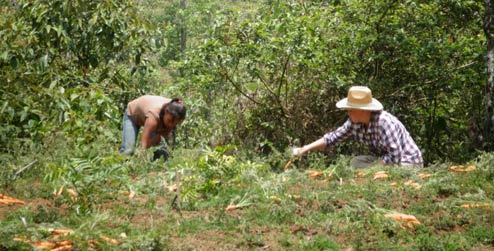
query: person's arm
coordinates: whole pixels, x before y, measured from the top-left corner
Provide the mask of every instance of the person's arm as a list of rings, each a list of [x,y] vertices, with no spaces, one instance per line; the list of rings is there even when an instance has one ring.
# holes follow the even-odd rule
[[[150,146],[153,146],[158,144],[162,141],[161,140],[162,135],[156,134],[153,135],[155,136],[151,138],[151,141]]]
[[[158,125],[156,120],[153,116],[148,116],[145,121],[143,128],[143,132],[141,138],[141,146],[145,149],[147,149],[155,144],[157,139],[159,143],[160,135],[155,134],[155,138],[152,138],[152,132],[156,131]]]
[[[334,146],[351,135],[351,128],[352,124],[350,120],[347,120],[344,124],[334,131],[326,134],[321,138],[309,144],[299,148],[294,148],[292,154],[295,157],[299,157],[303,155],[308,151],[325,149],[326,147],[330,147]]]
[[[306,152],[314,150],[320,150],[325,148],[326,147],[326,143],[325,142],[324,137],[323,137],[307,145],[303,146],[299,148],[294,148],[293,151],[293,155],[297,157],[304,155]]]

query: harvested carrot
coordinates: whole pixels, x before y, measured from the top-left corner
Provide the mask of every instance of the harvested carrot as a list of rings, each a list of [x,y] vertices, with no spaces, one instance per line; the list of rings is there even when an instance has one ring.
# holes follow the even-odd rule
[[[299,200],[302,198],[300,197],[302,196],[298,195],[287,194],[287,197],[294,200]]]
[[[323,176],[323,172],[315,171],[309,171],[309,177],[314,178]]]
[[[54,191],[53,194],[57,197],[61,195],[63,191],[64,187],[64,185],[62,185],[58,191]]]
[[[48,249],[52,251],[54,251],[71,250],[73,246],[73,242],[69,240],[61,241],[34,241],[32,242],[26,239],[18,238],[14,238],[14,240],[18,241],[22,241],[28,243],[32,243],[33,246],[38,249]]]
[[[67,245],[59,246],[57,247],[50,250],[52,251],[60,251],[67,250],[71,250],[73,245],[71,244]]]
[[[60,241],[56,242],[56,245],[59,246],[65,246],[74,244],[71,242],[73,241],[67,240],[65,241]]]
[[[5,205],[14,204],[25,205],[25,202],[22,201],[5,195],[1,194],[0,195],[0,203],[7,204]]]
[[[489,204],[485,203],[481,204],[462,204],[461,207],[464,208],[468,209],[475,208],[489,208],[490,206]]]
[[[431,174],[421,173],[418,174],[418,175],[421,179],[425,179],[431,176]]]
[[[61,229],[56,229],[52,231],[51,230],[51,234],[54,236],[65,236],[73,233],[73,230]]]
[[[273,195],[274,196],[270,196],[270,200],[271,199],[277,202],[281,202],[282,200],[282,199],[278,197]]]
[[[420,184],[417,183],[412,181],[413,180],[409,180],[403,183],[407,186],[408,186],[412,187],[416,189],[420,189],[421,185],[420,187]]]
[[[96,249],[99,247],[98,243],[96,241],[92,240],[88,240],[88,242],[87,242],[90,247]]]
[[[171,185],[167,187],[169,191],[169,192],[173,192],[177,191],[178,187],[178,185],[176,184],[172,184],[174,185]]]
[[[107,242],[114,245],[118,245],[121,243],[118,240],[104,236],[101,236],[102,239]]]
[[[130,198],[128,199],[130,199],[134,198],[136,194],[135,191],[133,191],[131,190],[128,197]]]
[[[47,241],[34,241],[33,245],[37,248],[42,249],[50,248],[51,249],[56,247],[56,243],[55,242]]]
[[[26,237],[14,237],[13,239],[14,241],[18,241],[28,243],[30,243],[30,239],[29,241]]]
[[[78,196],[78,193],[73,189],[68,189],[66,190],[68,194],[72,197],[72,199],[76,200]]]
[[[230,206],[229,204],[225,210],[228,211],[232,211],[237,209],[237,206],[232,204],[230,204]]]
[[[379,179],[385,179],[389,177],[387,173],[384,171],[379,171],[374,174],[374,178],[373,178],[374,180]]]
[[[408,227],[413,227],[414,224],[421,224],[420,221],[418,221],[416,217],[412,215],[409,215],[396,212],[392,212],[394,213],[390,213],[383,215],[387,218],[390,218],[396,220],[396,221],[406,223]]]
[[[291,166],[292,162],[290,159],[286,164],[285,163],[284,169],[287,169]]]
[[[455,172],[468,172],[472,171],[476,169],[476,166],[474,165],[470,165],[466,166],[462,165],[454,165],[449,167],[449,170]]]

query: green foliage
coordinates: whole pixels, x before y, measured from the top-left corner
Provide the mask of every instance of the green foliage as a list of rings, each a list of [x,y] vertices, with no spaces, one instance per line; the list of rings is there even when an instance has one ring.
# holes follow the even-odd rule
[[[277,15],[267,11],[257,20],[242,20],[237,16],[226,18],[223,22],[215,24],[211,37],[199,48],[191,52],[183,68],[191,70],[192,83],[203,85],[209,100],[214,100],[216,96],[234,91],[242,97],[232,101],[239,105],[236,109],[241,109],[242,113],[238,118],[244,127],[237,127],[236,132],[243,139],[252,139],[249,146],[267,140],[278,146],[286,146],[288,137],[293,136],[295,128],[302,128],[302,123],[311,124],[295,117],[295,113],[302,116],[307,104],[311,109],[321,105],[319,111],[331,105],[313,101],[325,99],[333,90],[325,82],[331,72],[316,67],[330,64],[334,57],[328,56],[327,45],[329,37],[325,35],[329,28],[320,17],[328,13],[311,12],[317,8],[306,10],[302,8],[281,6],[288,9]],[[317,94],[313,94],[309,91],[317,90]],[[251,134],[256,131],[256,138]],[[300,134],[306,132],[304,127]],[[314,83],[306,86],[309,81]]]
[[[481,7],[480,2],[436,1],[425,3],[413,1],[349,1],[329,3],[289,1],[270,2],[253,18],[236,15],[220,16],[207,39],[198,48],[192,48],[178,68],[184,69],[185,88],[200,88],[198,94],[211,106],[215,106],[214,99],[227,99],[240,106],[231,106],[237,115],[233,117],[239,124],[232,133],[242,141],[253,147],[262,142],[271,142],[276,148],[283,149],[289,144],[309,142],[319,137],[325,132],[335,128],[343,122],[345,114],[335,110],[334,104],[345,95],[349,85],[367,85],[372,88],[376,97],[384,103],[385,109],[397,115],[404,123],[423,151],[427,162],[446,160],[463,161],[476,154],[475,150],[488,143],[481,140],[481,124],[483,113],[482,96],[483,77],[477,73],[483,70],[482,52]]]
[[[111,120],[120,115],[117,111],[120,102],[124,103],[129,97],[126,89],[139,87],[129,77],[132,69],[146,74],[147,68],[144,52],[151,49],[149,26],[140,20],[131,1],[121,2],[117,5],[110,1],[99,2],[75,1],[15,1],[15,4],[4,6],[0,9],[2,14],[0,25],[2,32],[0,67],[2,86],[0,90],[1,98],[1,123],[7,125],[1,129],[2,152],[12,152],[12,139],[29,138],[36,143],[41,143],[61,126],[69,138],[83,138],[82,142],[91,141],[96,136],[84,135],[95,128],[102,128],[116,125],[105,122],[93,124],[86,122]]]
[[[482,10],[479,2],[467,0],[401,1],[188,1],[185,9],[181,11],[177,0],[165,2],[140,1],[158,31],[144,20],[133,1],[54,1],[12,1],[0,4],[0,80],[4,83],[0,89],[0,163],[4,164],[0,174],[1,192],[26,201],[25,205],[0,206],[0,250],[32,250],[32,245],[13,238],[41,241],[51,238],[50,229],[65,228],[74,230],[74,234],[63,237],[74,242],[74,250],[90,250],[89,240],[97,240],[102,250],[272,249],[277,250],[469,250],[493,247],[494,167],[492,153],[483,153],[475,160],[475,150],[492,143],[480,141],[480,122],[484,112],[482,103],[483,39],[480,23]],[[373,180],[372,175],[382,167],[356,171],[349,167],[347,154],[357,152],[351,143],[329,154],[313,154],[293,161],[289,169],[283,168],[290,158],[288,145],[306,143],[341,124],[346,114],[335,110],[334,103],[346,95],[348,85],[369,84],[378,99],[403,121],[425,153],[428,161],[437,163],[421,171],[386,167],[388,180]],[[149,162],[151,152],[140,152],[126,159],[115,153],[120,140],[121,110],[130,98],[152,92],[184,97],[189,116],[178,131],[179,148],[170,149],[170,161]],[[384,216],[390,210],[415,215],[422,224],[411,228]],[[460,173],[448,172],[448,161],[467,164],[467,159],[478,168],[474,172]],[[181,51],[178,33],[184,26],[188,32],[186,51]],[[173,84],[154,82],[165,70],[173,79]],[[117,246],[103,241],[102,236],[117,238],[121,243]],[[14,173],[34,160],[36,164],[19,175]],[[168,68],[155,73],[155,61]],[[406,185],[407,180],[420,183],[419,189]],[[462,204],[479,204],[483,207],[465,209]],[[422,180],[417,174],[423,171],[433,175]],[[322,177],[310,177],[311,170],[321,171]],[[159,46],[164,46],[154,55],[146,53]],[[228,205],[236,205],[236,210],[226,211]],[[74,189],[76,196],[68,194],[68,189]]]
[[[224,195],[225,190],[233,190],[233,186],[240,183],[242,179],[244,171],[261,167],[255,163],[248,163],[238,162],[237,158],[231,155],[226,154],[226,151],[231,151],[233,147],[223,147],[225,148],[207,149],[203,150],[195,159],[177,163],[171,163],[172,166],[177,166],[178,170],[181,174],[182,185],[182,199],[189,207],[194,207],[199,200],[206,198],[212,198],[220,194]]]
[[[98,157],[88,159],[72,158],[60,165],[51,165],[44,180],[54,185],[53,189],[56,191],[59,189],[72,189],[76,192],[77,196],[75,196],[64,193],[64,197],[62,202],[68,202],[79,213],[88,213],[101,203],[100,196],[95,197],[102,191],[105,191],[105,186],[109,183],[120,184],[127,179],[121,165],[115,162],[115,160],[103,159]]]

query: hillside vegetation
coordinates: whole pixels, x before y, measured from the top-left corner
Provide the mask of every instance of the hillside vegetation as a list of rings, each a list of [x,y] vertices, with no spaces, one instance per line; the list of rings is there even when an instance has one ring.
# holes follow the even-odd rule
[[[484,250],[494,250],[494,162],[492,134],[486,121],[489,111],[486,93],[486,39],[483,28],[485,10],[482,2],[469,0],[399,1],[336,0],[330,1],[218,1],[214,0],[124,1],[31,1],[20,0],[0,2],[0,134],[0,250]],[[387,110],[396,115],[408,129],[424,154],[426,167],[415,170],[377,166],[357,171],[348,165],[352,156],[366,152],[365,148],[350,141],[324,152],[314,152],[295,160],[290,155],[290,147],[309,143],[342,124],[347,115],[334,107],[352,85],[368,85]],[[177,146],[168,145],[169,161],[150,161],[153,151],[138,151],[132,158],[117,154],[121,142],[122,112],[128,101],[143,94],[151,94],[183,98],[188,110],[187,118],[177,131]]]

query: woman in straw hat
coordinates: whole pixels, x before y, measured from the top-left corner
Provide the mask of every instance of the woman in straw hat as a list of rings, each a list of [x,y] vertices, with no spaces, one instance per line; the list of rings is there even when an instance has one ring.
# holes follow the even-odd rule
[[[343,125],[334,131],[325,134],[322,138],[302,147],[293,148],[293,156],[299,157],[312,150],[332,147],[351,136],[358,141],[367,144],[373,154],[369,155],[358,156],[352,159],[351,165],[356,168],[363,168],[372,166],[377,164],[386,165],[400,165],[406,167],[423,167],[423,161],[421,152],[404,126],[398,119],[391,114],[383,110],[382,104],[372,96],[371,90],[367,87],[361,86],[354,86],[349,89],[347,98],[337,102],[336,107],[347,111],[349,118]]]

